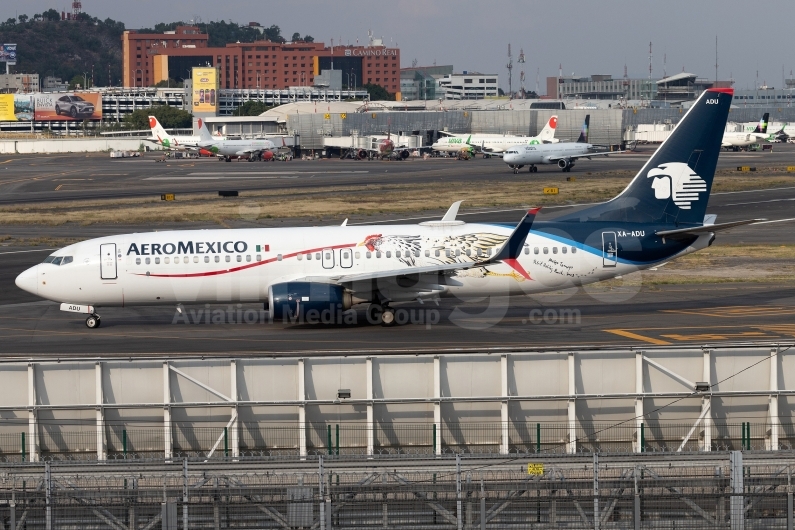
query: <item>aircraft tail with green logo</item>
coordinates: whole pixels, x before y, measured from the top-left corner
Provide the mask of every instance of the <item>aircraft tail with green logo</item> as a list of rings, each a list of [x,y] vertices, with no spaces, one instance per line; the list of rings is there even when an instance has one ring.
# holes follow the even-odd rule
[[[756,128],[753,132],[759,134],[766,134],[767,132],[769,117],[769,113],[765,113]]]
[[[156,142],[166,148],[175,148],[177,143],[166,131],[161,125],[155,116],[149,116],[148,118],[153,137],[158,141]]]

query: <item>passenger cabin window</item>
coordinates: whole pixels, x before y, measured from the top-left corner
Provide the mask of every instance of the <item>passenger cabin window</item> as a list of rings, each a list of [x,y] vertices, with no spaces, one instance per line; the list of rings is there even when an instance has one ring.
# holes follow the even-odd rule
[[[369,259],[372,257],[372,253],[368,251],[367,253],[366,251],[366,258]]]
[[[307,259],[308,260],[312,260],[312,255],[313,254],[309,253],[306,255]]]
[[[165,257],[164,259],[164,263],[167,264],[171,263],[170,262],[170,258],[169,257]],[[175,258],[175,263],[177,263],[177,259],[179,258]]]
[[[200,262],[199,261],[199,257],[198,256],[194,256],[193,258],[193,262],[196,263]]]
[[[145,258],[145,262],[147,265],[150,264],[150,258],[146,257],[148,258]]]
[[[242,262],[242,255],[237,255],[236,257],[236,261],[238,262]]]
[[[381,258],[381,253],[380,251],[376,251],[376,258]]]
[[[227,255],[225,257],[225,261],[228,262],[232,261],[231,260],[231,256]]]
[[[256,255],[256,261],[259,261],[257,262],[261,261],[261,255],[257,254],[259,255]],[[300,254],[299,255],[300,257]]]
[[[386,258],[391,258],[391,251],[386,251]]]
[[[360,259],[360,252],[355,252],[354,255],[355,259]]]
[[[534,254],[539,254],[539,247],[534,247]]]
[[[548,247],[544,247],[543,249],[543,253],[546,254],[550,253],[549,252]]]
[[[558,252],[558,247],[553,247],[553,254],[557,254]]]
[[[430,250],[425,250],[425,257],[430,257]]]
[[[160,264],[160,259],[159,257],[155,257],[155,264]]]
[[[565,254],[567,253],[567,249],[565,246],[561,248],[562,253]]]
[[[577,251],[576,247],[572,247],[571,250],[572,254],[576,253]]]
[[[530,251],[529,247],[524,247],[524,252],[527,256],[530,252]]]
[[[141,263],[141,257],[140,259],[139,257],[135,259],[135,263],[136,265],[140,265]]]
[[[208,256],[204,256],[204,261],[205,263],[209,263],[210,261],[210,257]]]

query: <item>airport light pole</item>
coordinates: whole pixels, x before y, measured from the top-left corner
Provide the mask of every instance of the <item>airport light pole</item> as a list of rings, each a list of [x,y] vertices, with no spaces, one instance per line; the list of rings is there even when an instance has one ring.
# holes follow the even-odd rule
[[[354,90],[356,89],[356,85],[357,81],[355,73],[354,74],[352,69],[351,74],[351,75],[353,79],[353,86]]]
[[[84,72],[84,84],[83,88],[86,89],[88,88],[87,73],[88,72]]]

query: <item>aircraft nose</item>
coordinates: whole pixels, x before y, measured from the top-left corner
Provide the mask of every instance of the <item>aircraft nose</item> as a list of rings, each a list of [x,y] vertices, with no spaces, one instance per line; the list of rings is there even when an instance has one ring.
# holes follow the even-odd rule
[[[38,270],[39,264],[26,270],[17,276],[15,282],[18,288],[33,294],[38,294]]]

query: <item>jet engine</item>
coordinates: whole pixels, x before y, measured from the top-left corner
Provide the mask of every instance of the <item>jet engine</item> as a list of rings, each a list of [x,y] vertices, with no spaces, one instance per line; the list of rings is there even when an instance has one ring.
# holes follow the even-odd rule
[[[337,285],[315,282],[287,282],[270,286],[268,292],[268,307],[271,317],[275,321],[294,322],[335,322],[341,319],[341,313],[355,304],[366,301],[354,297],[341,286]]]
[[[367,158],[368,154],[366,150],[362,149],[360,149],[357,153],[357,157],[359,160],[363,160]]]
[[[558,164],[559,168],[564,169],[568,168],[571,164],[569,160],[567,159],[560,159],[557,164]]]
[[[409,158],[410,154],[408,150],[403,150],[398,153],[399,158],[404,160],[408,158]]]

